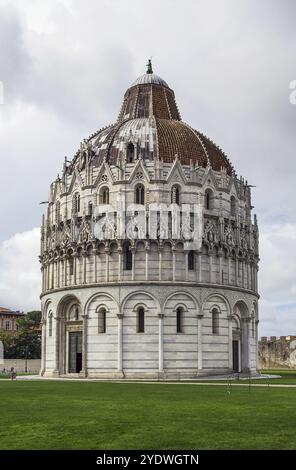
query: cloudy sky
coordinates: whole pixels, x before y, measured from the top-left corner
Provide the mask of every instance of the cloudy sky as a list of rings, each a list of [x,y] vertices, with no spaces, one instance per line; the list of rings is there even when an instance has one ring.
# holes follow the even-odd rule
[[[72,157],[82,139],[94,131],[114,121],[119,110],[123,93],[135,78],[145,72],[146,59],[152,57],[155,72],[165,79],[174,90],[183,120],[208,135],[222,147],[233,163],[239,175],[243,175],[253,186],[253,204],[259,220],[261,257],[259,285],[261,295],[260,308],[261,316],[260,335],[296,334],[296,199],[294,190],[296,170],[296,106],[289,101],[291,81],[296,80],[295,50],[296,42],[296,2],[292,0],[145,0],[0,0],[0,178],[0,305],[26,310],[39,307],[40,278],[37,258],[39,249],[39,226],[43,207],[38,203],[47,199],[49,184],[61,170],[65,156]]]

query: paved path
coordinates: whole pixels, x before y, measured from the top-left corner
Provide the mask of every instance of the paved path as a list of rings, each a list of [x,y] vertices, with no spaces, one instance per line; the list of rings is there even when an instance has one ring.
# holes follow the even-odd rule
[[[62,377],[58,378],[52,377],[43,377],[36,375],[28,376],[17,376],[17,381],[27,381],[25,380],[34,381],[52,381],[93,382],[110,383],[133,384],[137,384],[180,385],[191,385],[214,386],[222,386],[227,387],[229,382],[214,382],[215,379],[211,379],[212,381],[190,381],[192,382],[180,381],[176,382],[172,381],[139,381],[115,379],[105,380],[107,379],[99,379],[77,378],[66,378]],[[296,388],[296,384],[281,384],[251,383],[251,387],[289,388]],[[230,382],[231,386],[249,387],[249,383],[246,379],[242,379],[239,383],[235,381]],[[5,381],[11,381],[11,379],[0,379],[0,385],[2,380]],[[279,376],[270,377],[271,381],[274,378],[278,378]],[[262,377],[262,379],[268,378],[268,376]],[[244,381],[246,383],[240,383]],[[255,380],[260,380],[260,378]]]

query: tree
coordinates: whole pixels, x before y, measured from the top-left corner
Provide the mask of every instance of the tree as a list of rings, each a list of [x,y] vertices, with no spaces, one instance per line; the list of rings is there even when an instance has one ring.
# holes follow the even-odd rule
[[[18,331],[14,333],[6,331],[0,331],[0,337],[4,346],[4,357],[7,359],[39,359],[41,356],[41,335],[40,333],[41,311],[32,311],[17,320],[18,327]]]
[[[34,330],[36,331],[40,324],[41,320],[41,311],[30,311],[25,315],[17,320],[18,328],[19,326],[19,331],[26,330]]]
[[[2,330],[1,332],[0,330],[0,339],[3,343],[4,349],[4,358],[9,359],[15,358],[14,355],[15,337],[16,335],[8,331],[6,331]]]

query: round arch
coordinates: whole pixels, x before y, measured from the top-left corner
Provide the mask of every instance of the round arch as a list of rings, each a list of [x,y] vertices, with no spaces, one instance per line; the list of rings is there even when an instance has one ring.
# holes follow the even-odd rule
[[[228,313],[229,315],[231,311],[231,308],[229,300],[223,295],[219,293],[215,293],[211,292],[203,301],[202,306],[202,312],[204,309],[204,307],[207,302],[212,298],[210,297],[216,297],[220,298],[225,303],[227,307]],[[219,307],[219,311],[221,310]]]
[[[80,301],[75,295],[71,294],[68,294],[62,298],[59,302],[57,306],[57,317],[61,318],[61,317],[65,315],[66,311],[67,308],[72,304],[77,303],[81,308],[81,312],[82,310],[82,306]]]
[[[160,314],[161,312],[161,307],[159,301],[151,294],[144,291],[136,291],[129,293],[123,300],[120,307],[120,312],[123,313],[124,311],[125,306],[128,300],[134,296],[135,295],[141,294],[145,295],[154,301],[156,306],[157,314]],[[145,302],[141,301],[137,304],[141,303],[143,304]]]
[[[113,301],[118,309],[118,314],[119,312],[119,304],[115,298],[110,294],[106,292],[97,292],[90,297],[85,304],[84,311],[84,315],[88,316],[88,311],[90,303],[94,300],[103,296],[108,298],[109,300]],[[104,303],[103,301],[102,304]]]
[[[185,291],[176,291],[168,296],[165,300],[163,305],[163,309],[164,311],[169,300],[176,295],[185,295],[192,300],[197,311],[198,314],[200,312],[200,308],[199,304],[197,300],[194,296],[189,293]],[[182,301],[178,303],[181,304],[182,302]]]
[[[249,309],[245,301],[241,300],[237,300],[233,306],[233,313],[235,314],[239,313],[242,319],[243,318],[248,318],[249,316]],[[238,313],[237,311],[238,309]]]

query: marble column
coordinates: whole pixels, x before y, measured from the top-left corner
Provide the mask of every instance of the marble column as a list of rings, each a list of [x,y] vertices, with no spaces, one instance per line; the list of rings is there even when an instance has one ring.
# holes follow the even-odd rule
[[[132,281],[136,280],[135,279],[135,258],[136,248],[135,246],[131,246],[130,248],[132,253]]]
[[[60,341],[60,318],[58,317],[54,317],[55,323],[55,349],[54,364],[54,368],[53,375],[58,376],[60,372],[59,371],[59,361]]]
[[[251,347],[252,335],[252,319],[250,318],[248,318],[248,360],[247,365],[249,372],[251,369],[251,353],[252,349]]]
[[[188,281],[189,274],[188,269],[188,259],[189,253],[188,251],[184,251],[185,259],[185,281]]]
[[[98,269],[97,263],[98,265],[98,254],[97,247],[94,251],[94,278],[95,276],[94,281],[94,283],[97,283],[98,281],[98,271],[97,267]]]
[[[64,286],[67,286],[67,255],[64,255],[63,257],[64,263],[63,262],[64,266]]]
[[[259,368],[259,355],[258,346],[259,348],[258,341],[258,328],[259,320],[256,320],[255,323],[255,338],[256,344],[255,342],[256,352],[256,370],[260,369]]]
[[[159,315],[158,313],[159,323],[159,372],[161,372],[161,374],[164,370],[164,314],[160,313]]]
[[[198,260],[197,275],[197,282],[202,282],[202,253],[199,251],[197,255]]]
[[[209,260],[209,282],[212,283],[213,281],[213,275],[212,268],[213,256],[211,251],[208,252]]]
[[[233,370],[233,340],[232,327],[232,323],[234,316],[232,315],[228,315],[228,355],[229,369],[232,370]]]
[[[109,246],[106,246],[105,249],[105,279],[107,283],[109,280],[109,267],[110,255],[110,251]]]
[[[203,368],[203,353],[202,334],[202,322],[203,316],[202,314],[198,314],[197,317],[198,335],[198,371],[201,371]]]
[[[46,320],[44,320],[41,322],[42,324],[42,362],[41,366],[40,375],[44,375],[44,374],[46,370]]]
[[[238,260],[236,256],[235,261],[235,285],[238,286]]]
[[[117,371],[121,373],[123,373],[123,314],[117,314],[118,322],[118,351],[117,360]]]
[[[250,262],[246,261],[246,277],[247,275],[246,284],[246,288],[248,289],[250,288],[249,279],[249,263]]]
[[[249,329],[249,325],[250,319],[248,318],[243,318],[242,321],[242,327],[243,325],[242,332],[242,371],[245,372],[249,372],[250,354],[250,346]]]
[[[87,369],[87,332],[88,320],[88,316],[84,314],[82,315],[83,323],[82,342],[82,369],[80,373],[82,376],[87,377],[88,374]]]
[[[162,279],[162,255],[163,247],[161,243],[160,242],[158,250],[159,252],[159,281],[163,280]]]
[[[245,288],[245,262],[243,258],[241,262],[242,264],[242,280],[241,287],[244,288]]]
[[[42,293],[45,289],[44,288],[44,268],[42,265],[41,269],[42,283]]]
[[[87,256],[87,252],[85,251],[83,251],[83,284],[86,284],[86,270]]]
[[[173,265],[172,268],[173,272],[172,273],[172,280],[175,281],[176,279],[176,249],[173,245],[172,250]]]
[[[73,255],[73,271],[74,285],[77,285],[77,252],[74,252]]]
[[[118,281],[120,282],[122,279],[122,248],[119,244],[118,246]]]
[[[147,281],[149,278],[149,257],[150,247],[149,242],[146,242],[145,245],[145,280]]]

